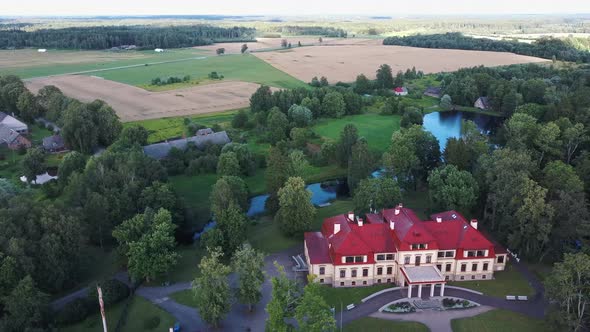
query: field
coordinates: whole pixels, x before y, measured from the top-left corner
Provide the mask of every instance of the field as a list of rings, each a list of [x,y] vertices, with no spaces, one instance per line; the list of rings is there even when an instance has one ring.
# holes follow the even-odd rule
[[[151,92],[125,84],[90,76],[78,75],[69,75],[34,79],[27,82],[27,87],[31,90],[36,92],[45,85],[54,85],[61,89],[66,95],[88,102],[98,99],[106,101],[117,113],[123,122],[167,117],[191,115],[196,114],[210,113],[245,107],[249,105],[249,97],[258,89],[258,84],[243,82],[231,81],[171,91]]]
[[[326,76],[330,82],[349,82],[354,81],[357,75],[363,73],[370,78],[375,78],[375,72],[380,65],[385,63],[390,65],[394,73],[400,70],[404,71],[415,66],[417,70],[421,70],[426,73],[449,72],[462,68],[482,65],[493,66],[535,62],[546,62],[547,60],[538,58],[498,52],[472,51],[440,49],[427,49],[410,47],[377,45],[373,42],[363,44],[307,47],[290,49],[285,51],[262,52],[254,54],[277,68],[303,81],[308,82],[315,76]]]
[[[459,319],[455,319],[451,321],[452,330],[455,332],[465,332],[476,331],[480,332],[505,331],[536,332],[547,332],[551,330],[544,321],[535,319],[516,313],[504,310],[496,309],[474,317]]]
[[[391,332],[395,331],[414,332],[428,332],[429,330],[426,326],[421,323],[417,322],[408,322],[384,320],[370,317],[366,317],[354,321],[344,326],[344,331],[349,332],[359,332],[363,331],[380,332]]]
[[[272,49],[281,49],[281,40],[285,39],[292,44],[293,47],[297,46],[299,41],[303,46],[314,45],[319,45],[319,38],[310,36],[292,36],[294,37],[272,38],[256,38],[257,42],[235,43],[217,43],[213,45],[199,46],[195,47],[195,49],[202,50],[214,55],[218,48],[225,48],[225,54],[236,54],[241,53],[241,47],[244,43],[248,45],[248,52],[262,51]],[[347,39],[335,38],[323,38],[322,44],[338,44],[347,41]]]
[[[506,271],[499,271],[494,273],[494,280],[480,281],[464,281],[450,282],[449,285],[467,288],[479,291],[486,295],[501,298],[505,298],[506,295],[523,295],[530,296],[534,295],[534,290],[523,276],[514,266],[509,263],[506,267]]]

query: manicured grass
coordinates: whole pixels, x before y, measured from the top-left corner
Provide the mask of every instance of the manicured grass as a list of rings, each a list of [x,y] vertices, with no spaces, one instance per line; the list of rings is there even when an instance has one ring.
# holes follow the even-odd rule
[[[337,311],[340,311],[341,305],[345,309],[348,304],[360,304],[362,299],[374,293],[384,289],[394,287],[394,285],[388,284],[380,284],[371,286],[363,287],[341,288],[337,288],[325,285],[322,285],[321,290],[321,294],[328,304]]]
[[[175,266],[171,268],[169,274],[161,276],[152,282],[149,283],[149,286],[161,286],[165,283],[170,283],[185,282],[194,280],[199,274],[198,264],[199,264],[202,257],[206,254],[206,250],[202,248],[198,242],[194,243],[196,244],[177,246],[176,251],[180,256]]]
[[[188,289],[171,294],[170,297],[171,298],[178,303],[181,304],[192,307],[197,307],[196,301],[194,297],[192,289]]]
[[[356,125],[360,137],[366,137],[370,148],[375,151],[382,152],[386,151],[390,144],[392,133],[400,129],[400,117],[396,115],[381,115],[373,113],[364,114],[348,116],[338,119],[321,119],[312,128],[317,134],[330,140],[336,142],[339,138],[341,132],[345,126],[350,123]]]
[[[131,301],[128,311],[126,322],[121,331],[125,332],[144,331],[165,331],[172,327],[175,321],[174,317],[143,298],[135,296]],[[70,332],[94,331],[99,332],[103,331],[101,320],[99,314],[93,314],[84,321],[77,324],[59,329],[59,331]],[[108,331],[114,331],[118,321],[121,318],[124,307],[125,301],[117,304],[110,308],[106,308],[105,312],[107,320]],[[152,329],[148,328],[144,325],[147,320],[155,317],[159,317],[159,325]]]
[[[169,183],[178,195],[184,202],[184,206],[189,210],[189,218],[192,219],[194,225],[200,228],[206,224],[210,218],[210,213],[209,209],[210,205],[209,198],[212,186],[215,184],[218,178],[216,174],[202,174],[194,176],[182,175],[173,176],[169,178]]]
[[[201,59],[190,60],[179,62],[104,71],[92,73],[92,75],[119,82],[137,86],[149,84],[153,78],[160,77],[169,77],[171,76],[182,77],[189,74],[193,79],[205,79],[212,70],[225,77],[224,80],[236,80],[261,84],[290,89],[300,87],[308,88],[309,86],[303,82],[273,67],[267,63],[250,54],[236,55],[212,56]]]
[[[274,222],[272,218],[268,216],[260,217],[260,220],[248,226],[247,235],[246,237],[248,242],[256,249],[268,254],[270,254],[285,250],[294,246],[302,243],[302,238],[293,238],[283,235],[279,228],[278,224]]]
[[[53,132],[43,127],[41,127],[35,124],[36,125],[30,125],[29,128],[29,138],[33,144],[34,145],[42,145],[43,138],[50,136],[54,133]]]
[[[450,282],[449,285],[467,288],[482,292],[485,295],[501,298],[505,298],[506,295],[523,295],[530,296],[534,295],[534,289],[530,286],[525,278],[518,272],[514,266],[509,263],[506,267],[506,271],[498,271],[494,272],[494,280],[464,281],[460,281]]]
[[[430,330],[424,324],[417,322],[407,322],[386,320],[369,317],[365,317],[351,322],[343,327],[343,330],[347,332],[363,332],[367,331],[376,332],[391,332],[395,331],[412,332],[427,332]]]
[[[455,332],[470,332],[474,331],[483,332],[510,331],[529,332],[549,332],[551,330],[543,320],[534,319],[514,312],[498,309],[496,309],[473,317],[460,319],[455,319],[451,321],[452,330]]]
[[[106,69],[123,66],[136,65],[166,61],[172,61],[197,57],[204,55],[202,50],[190,48],[185,49],[176,49],[161,53],[156,53],[152,50],[146,51],[128,51],[120,54],[119,58],[113,58],[113,52],[107,51],[79,51],[57,50],[48,50],[52,53],[60,53],[62,57],[68,57],[77,60],[72,60],[72,63],[64,64],[47,63],[47,64],[13,68],[4,68],[0,69],[0,74],[13,74],[19,76],[24,79],[28,78],[73,73],[82,71]],[[12,52],[10,51],[0,51],[1,52]],[[158,65],[151,65],[150,68]]]

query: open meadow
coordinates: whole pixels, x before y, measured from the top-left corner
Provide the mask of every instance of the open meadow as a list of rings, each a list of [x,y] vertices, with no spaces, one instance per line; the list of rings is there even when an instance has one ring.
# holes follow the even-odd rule
[[[275,67],[305,82],[309,82],[314,76],[326,76],[330,82],[353,82],[357,75],[362,73],[371,79],[375,78],[376,69],[382,64],[389,64],[392,68],[393,72],[402,71],[413,67],[426,73],[451,72],[459,69],[482,65],[487,66],[498,66],[514,64],[547,62],[548,60],[534,57],[524,56],[503,52],[471,51],[443,49],[431,49],[397,46],[387,46],[376,44],[374,40],[346,45],[332,45],[308,47],[254,53],[258,57],[266,61]]]

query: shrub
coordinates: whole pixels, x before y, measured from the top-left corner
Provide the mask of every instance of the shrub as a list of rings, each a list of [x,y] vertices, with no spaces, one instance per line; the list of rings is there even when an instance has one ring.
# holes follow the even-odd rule
[[[129,296],[130,291],[126,284],[118,280],[114,279],[110,279],[98,283],[101,287],[105,306],[116,304]],[[91,284],[89,287],[89,295],[88,293],[89,300],[98,303],[98,296],[96,288],[96,284]]]
[[[243,110],[241,110],[233,117],[232,122],[232,127],[235,128],[241,128],[245,127],[247,122],[248,122],[248,117],[247,113]]]
[[[144,319],[143,326],[145,330],[151,330],[157,328],[160,324],[160,317],[158,316],[153,316],[146,319]]]
[[[68,325],[76,323],[82,321],[90,314],[90,310],[91,304],[87,298],[79,298],[65,305],[57,314],[56,319],[56,323],[59,325]],[[96,308],[98,308],[98,301],[96,304]]]

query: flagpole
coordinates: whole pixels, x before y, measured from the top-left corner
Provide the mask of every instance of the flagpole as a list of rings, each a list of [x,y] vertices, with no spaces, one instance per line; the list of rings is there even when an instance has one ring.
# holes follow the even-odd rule
[[[103,328],[104,332],[108,332],[107,331],[106,317],[104,309],[104,304],[103,300],[101,287],[97,285],[97,291],[99,300],[100,310],[102,318]]]

